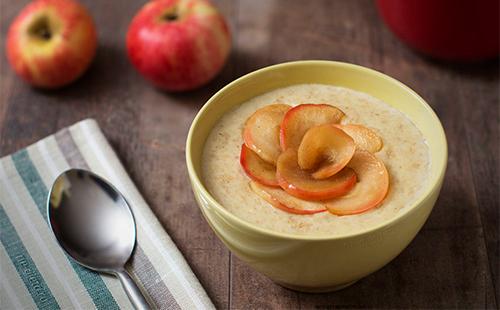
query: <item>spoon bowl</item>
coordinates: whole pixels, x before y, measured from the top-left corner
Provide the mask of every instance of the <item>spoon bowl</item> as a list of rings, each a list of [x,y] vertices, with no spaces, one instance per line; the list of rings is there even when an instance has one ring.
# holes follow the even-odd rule
[[[137,287],[124,268],[132,253],[136,242],[136,229],[134,217],[128,203],[118,190],[105,180],[92,172],[80,169],[70,169],[58,176],[50,191],[47,206],[49,224],[59,244],[78,263],[92,270],[114,274],[119,278],[134,306],[139,309],[148,308],[147,303]]]

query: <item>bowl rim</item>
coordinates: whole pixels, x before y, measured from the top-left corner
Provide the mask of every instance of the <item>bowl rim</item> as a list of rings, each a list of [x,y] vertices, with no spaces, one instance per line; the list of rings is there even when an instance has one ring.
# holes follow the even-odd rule
[[[200,195],[220,213],[234,222],[252,231],[265,235],[273,237],[292,240],[311,241],[320,241],[345,239],[369,234],[375,231],[385,229],[409,215],[413,211],[433,194],[436,189],[439,189],[444,177],[446,171],[448,154],[448,147],[445,132],[440,120],[434,111],[426,101],[412,89],[396,79],[376,70],[363,66],[345,62],[326,60],[301,60],[280,63],[268,66],[255,70],[240,77],[234,80],[212,95],[198,112],[192,122],[189,131],[186,142],[186,161],[189,177],[193,187],[193,191],[201,191]],[[210,193],[205,187],[199,175],[195,172],[192,155],[192,139],[194,130],[210,105],[228,90],[245,81],[251,79],[255,76],[265,72],[272,71],[286,67],[297,66],[303,65],[317,65],[346,67],[350,69],[367,72],[396,85],[404,90],[422,104],[431,117],[434,124],[437,124],[436,133],[442,140],[443,150],[442,157],[438,159],[432,168],[440,170],[436,177],[428,182],[432,182],[427,188],[413,204],[394,217],[384,221],[370,228],[350,233],[338,235],[302,235],[290,233],[279,232],[253,224],[242,219],[232,213],[223,207]]]

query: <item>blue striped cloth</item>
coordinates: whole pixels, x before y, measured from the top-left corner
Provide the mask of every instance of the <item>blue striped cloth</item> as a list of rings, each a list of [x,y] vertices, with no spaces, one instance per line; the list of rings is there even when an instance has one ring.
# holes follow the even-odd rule
[[[126,197],[132,207],[137,223],[137,246],[127,268],[155,307],[159,309],[212,309],[214,306],[175,245],[166,233],[132,182],[95,121],[88,119],[80,122],[9,156],[0,159],[0,308],[5,309],[128,309],[132,307],[118,280],[112,276],[95,273],[79,265],[63,252],[57,243],[47,224],[46,211],[46,201],[50,185],[61,172],[71,167],[89,169],[111,181]]]

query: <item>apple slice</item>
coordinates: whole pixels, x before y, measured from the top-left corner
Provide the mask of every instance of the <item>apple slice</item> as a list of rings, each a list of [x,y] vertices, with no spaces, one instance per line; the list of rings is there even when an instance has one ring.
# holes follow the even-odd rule
[[[349,191],[356,184],[356,175],[352,169],[346,168],[329,178],[319,180],[312,177],[309,172],[301,169],[297,162],[297,153],[295,149],[289,148],[279,156],[277,163],[277,170],[276,175],[279,185],[289,194],[301,199],[310,200],[325,200],[340,196]]]
[[[341,129],[351,137],[354,141],[358,149],[365,150],[373,153],[377,152],[381,150],[383,146],[383,142],[381,138],[372,130],[362,125],[356,124],[340,124],[335,126]]]
[[[280,143],[282,150],[286,150],[288,148],[293,148],[297,149],[299,146],[303,136],[311,127],[331,123],[339,123],[342,118],[343,118],[344,114],[341,110],[333,106],[326,104],[300,104],[288,110],[285,115],[281,124],[280,133]]]
[[[254,152],[250,149],[244,144],[242,145],[240,156],[240,163],[243,169],[248,176],[252,179],[261,184],[274,187],[279,187],[276,177],[276,167],[273,165],[264,161]]]
[[[338,215],[346,215],[362,213],[377,206],[382,202],[386,195],[389,187],[389,175],[385,166],[374,154],[364,150],[357,150],[347,167],[353,168],[356,173],[358,181],[352,190],[346,195],[326,202],[326,206],[331,213]]]
[[[304,170],[317,169],[311,176],[316,179],[324,179],[332,176],[344,168],[351,159],[354,154],[356,147],[353,139],[342,130],[336,127],[332,124],[327,124],[310,128],[303,137],[297,152],[297,161],[300,168]]]
[[[246,146],[255,152],[264,160],[270,163],[275,164],[281,151],[279,141],[279,135],[280,125],[286,112],[290,109],[290,105],[280,104],[272,104],[259,109],[250,116],[246,121],[243,133],[243,138]]]
[[[290,213],[302,215],[309,215],[318,213],[323,212],[327,210],[323,203],[307,201],[299,199],[288,194],[281,189],[269,187],[262,185],[257,182],[253,181],[250,184],[251,189],[258,195],[262,198],[268,202],[273,206],[283,211]]]

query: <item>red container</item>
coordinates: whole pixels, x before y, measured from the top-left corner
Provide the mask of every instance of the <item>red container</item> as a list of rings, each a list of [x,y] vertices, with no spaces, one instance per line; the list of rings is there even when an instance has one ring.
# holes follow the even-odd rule
[[[497,57],[499,53],[499,31],[500,27],[499,16],[499,0],[376,0],[380,14],[390,29],[402,40],[415,49],[434,57],[448,60],[465,61],[474,61]]]

